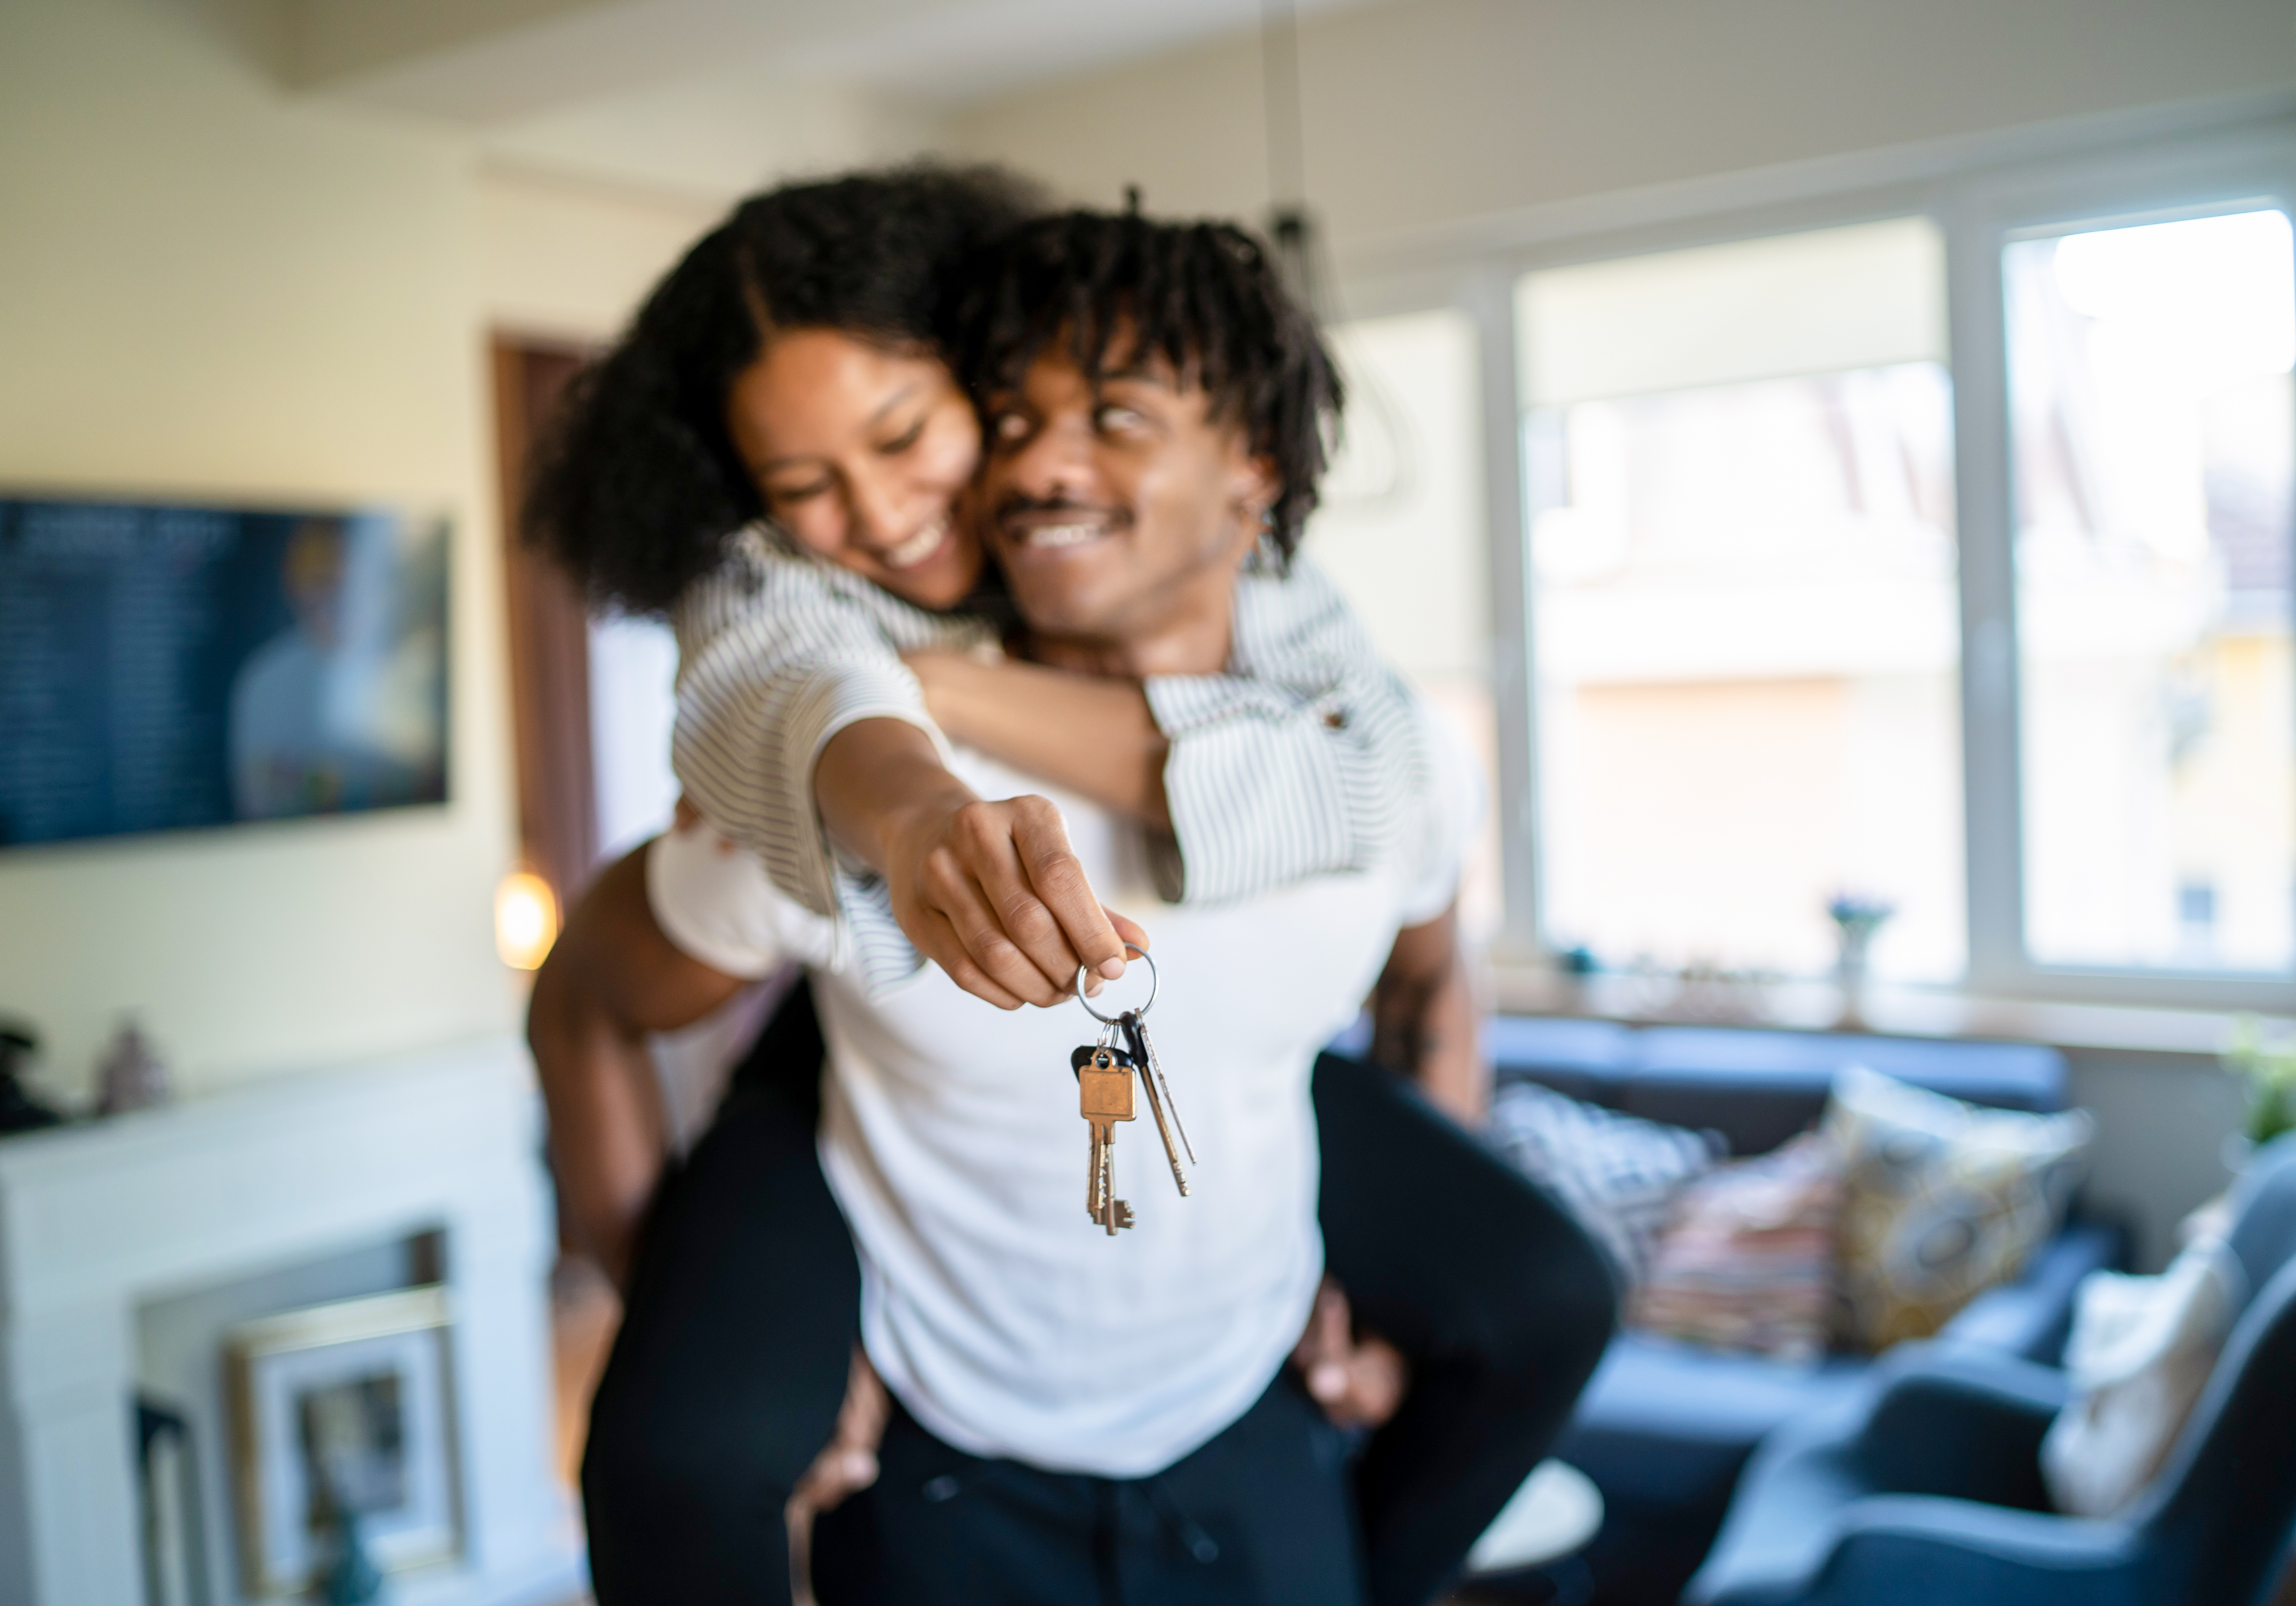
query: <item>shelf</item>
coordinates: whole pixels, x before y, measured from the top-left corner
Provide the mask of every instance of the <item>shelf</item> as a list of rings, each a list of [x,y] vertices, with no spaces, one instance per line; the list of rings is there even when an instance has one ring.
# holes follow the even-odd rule
[[[1636,1025],[1713,1025],[1812,1032],[1858,1030],[1885,1034],[1945,1039],[1974,1038],[2036,1042],[2068,1050],[2112,1050],[2216,1057],[2229,1044],[2239,1017],[2233,1012],[1989,997],[1944,989],[1876,986],[1867,989],[1860,1021],[1844,1023],[1840,989],[1824,982],[1786,982],[1765,985],[1704,981],[1684,985],[1669,979],[1602,974],[1575,984],[1548,970],[1497,965],[1492,970],[1496,1007],[1503,1013],[1574,1017]]]

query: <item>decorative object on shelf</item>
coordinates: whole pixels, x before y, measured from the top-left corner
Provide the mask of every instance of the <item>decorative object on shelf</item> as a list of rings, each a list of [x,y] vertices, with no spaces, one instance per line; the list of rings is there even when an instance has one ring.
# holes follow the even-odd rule
[[[1895,914],[1895,906],[1884,901],[1844,891],[1836,894],[1828,902],[1825,911],[1837,927],[1838,949],[1835,975],[1842,1000],[1839,1025],[1845,1029],[1863,1026],[1869,948],[1874,934]]]
[[[1672,990],[1646,1012],[1652,1019],[1706,1025],[1759,1025],[1770,1019],[1769,987],[1778,979],[1772,972],[1734,968],[1709,961],[1695,961],[1671,974]]]
[[[133,1016],[126,1017],[99,1060],[97,1116],[111,1116],[171,1102],[174,1096],[172,1079],[164,1063],[158,1057]]]
[[[2253,1017],[2243,1015],[2236,1023],[2233,1042],[2222,1057],[2226,1068],[2243,1083],[2248,1097],[2241,1136],[2248,1141],[2236,1151],[2244,1165],[2247,1147],[2259,1145],[2296,1126],[2296,1034],[2285,1032],[2267,1041],[2261,1024]],[[2227,1165],[2239,1169],[2233,1162],[2233,1146],[2227,1145]]]
[[[449,1312],[445,1289],[433,1286],[310,1307],[259,1320],[234,1330],[226,1344],[234,1463],[245,1588],[253,1599],[274,1599],[317,1588],[327,1602],[364,1602],[366,1574],[398,1572],[448,1561],[461,1551],[461,1518],[449,1375]]]
[[[30,1027],[21,1021],[0,1020],[0,1135],[57,1125],[64,1119],[60,1113],[33,1098],[22,1086],[20,1078],[38,1052],[38,1039]]]

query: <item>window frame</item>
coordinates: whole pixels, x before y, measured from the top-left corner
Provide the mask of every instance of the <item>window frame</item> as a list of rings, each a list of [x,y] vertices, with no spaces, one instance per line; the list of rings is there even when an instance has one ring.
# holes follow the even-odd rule
[[[2279,94],[2128,113],[1805,163],[1554,205],[1343,255],[1339,277],[1349,317],[1371,317],[1452,307],[1477,328],[1490,559],[1490,628],[1498,762],[1504,917],[1492,952],[1500,964],[1538,962],[1552,954],[1543,911],[1533,614],[1524,513],[1532,490],[1522,450],[1514,285],[1524,274],[1546,268],[1909,216],[1927,217],[1943,240],[1956,486],[1967,970],[1955,992],[1988,997],[2174,1008],[2286,1011],[2296,1000],[2296,969],[2275,976],[2038,964],[2026,950],[2013,474],[2002,251],[2017,238],[2276,205],[2296,219],[2296,95]]]

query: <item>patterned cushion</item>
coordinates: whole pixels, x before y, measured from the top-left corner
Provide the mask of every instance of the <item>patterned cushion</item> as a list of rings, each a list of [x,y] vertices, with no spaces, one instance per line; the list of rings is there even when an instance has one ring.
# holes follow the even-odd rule
[[[1932,1335],[1976,1294],[2015,1276],[2030,1253],[2054,1233],[2079,1173],[2094,1128],[2085,1110],[2040,1116],[1980,1108],[1909,1085],[1857,1066],[1839,1075],[1823,1125],[1845,1163],[1848,1184],[1840,1226],[1842,1339],[1857,1347],[1876,1352],[1899,1340]]]
[[[1647,1281],[1630,1306],[1629,1322],[1644,1330],[1713,1347],[1809,1363],[1825,1352],[1834,1297],[1833,1277],[1834,1235],[1843,1192],[1840,1160],[1825,1138],[1806,1133],[1770,1154],[1722,1167],[1683,1189],[1654,1256]]]
[[[1505,1084],[1494,1096],[1489,1134],[1525,1174],[1546,1185],[1608,1252],[1628,1286],[1641,1281],[1674,1194],[1685,1182],[1710,1168],[1716,1157],[1705,1135],[1611,1112],[1526,1081]]]

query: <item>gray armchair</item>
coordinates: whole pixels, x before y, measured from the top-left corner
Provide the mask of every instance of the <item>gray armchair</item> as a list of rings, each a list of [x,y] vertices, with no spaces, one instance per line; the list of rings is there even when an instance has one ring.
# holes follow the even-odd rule
[[[2296,1137],[2259,1150],[2236,1188],[2231,1246],[2254,1289],[2164,1470],[2124,1520],[2095,1522],[2050,1513],[2038,1464],[2040,1441],[2067,1393],[2062,1373],[2007,1355],[1947,1343],[1902,1347],[1854,1396],[1775,1433],[1751,1463],[1715,1547],[1685,1596],[1686,1606],[1881,1606],[1950,1601],[1957,1606],[2242,1606],[2267,1595],[2296,1526]]]

